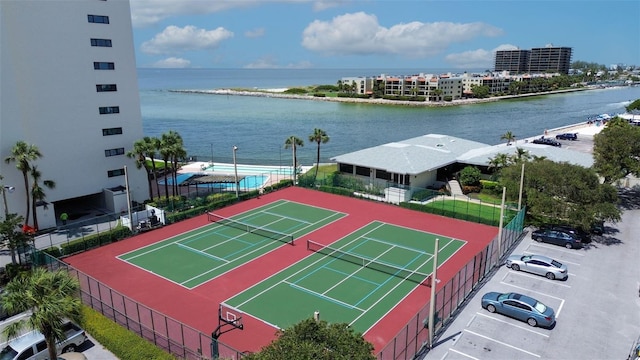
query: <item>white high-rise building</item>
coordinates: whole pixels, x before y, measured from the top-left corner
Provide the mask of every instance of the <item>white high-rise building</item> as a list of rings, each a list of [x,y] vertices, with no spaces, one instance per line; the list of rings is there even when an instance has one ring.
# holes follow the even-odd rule
[[[127,211],[124,170],[126,165],[131,200],[141,202],[148,197],[148,184],[144,170],[136,169],[134,161],[125,156],[135,141],[143,137],[129,0],[62,0],[58,1],[14,0],[1,0],[0,8],[0,173],[4,178],[1,182],[3,186],[13,186],[15,191],[5,193],[9,210],[24,216],[26,209],[25,191],[22,173],[16,169],[16,164],[5,162],[16,142],[21,141],[37,146],[43,157],[33,162],[42,175],[41,180],[54,180],[56,185],[54,189],[45,189],[47,206],[38,206],[38,222],[41,229],[55,226],[58,215],[76,201],[116,212]]]

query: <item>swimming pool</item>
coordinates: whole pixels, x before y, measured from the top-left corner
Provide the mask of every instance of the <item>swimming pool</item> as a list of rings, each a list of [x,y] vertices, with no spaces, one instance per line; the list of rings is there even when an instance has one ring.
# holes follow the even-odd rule
[[[239,182],[240,189],[248,190],[249,189],[256,189],[262,187],[268,179],[268,176],[256,175],[243,175],[244,177]],[[232,183],[203,183],[196,185],[200,188],[225,189],[235,189],[235,183],[231,182]],[[180,185],[189,180],[194,176],[199,174],[191,173],[181,173],[177,175],[177,184]],[[166,183],[170,185],[173,184],[173,179],[168,178]],[[165,184],[165,180],[159,180],[157,184],[163,185]],[[196,187],[193,183],[190,187]]]

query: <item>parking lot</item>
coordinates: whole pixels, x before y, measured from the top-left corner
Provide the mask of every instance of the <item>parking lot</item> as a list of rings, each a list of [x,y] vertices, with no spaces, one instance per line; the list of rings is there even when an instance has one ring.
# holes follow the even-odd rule
[[[532,241],[529,232],[512,254],[538,254],[548,256],[568,266],[569,276],[567,280],[550,280],[544,277],[512,270],[503,265],[488,282],[483,285],[441,336],[424,359],[626,359],[632,346],[640,334],[640,235],[640,210],[626,210],[620,223],[606,225],[606,234],[602,237],[597,237],[583,249],[569,249],[559,246]],[[481,299],[484,293],[493,292],[517,292],[534,298],[555,310],[556,316],[556,325],[550,329],[531,327],[527,323],[496,313],[490,313],[481,307]]]

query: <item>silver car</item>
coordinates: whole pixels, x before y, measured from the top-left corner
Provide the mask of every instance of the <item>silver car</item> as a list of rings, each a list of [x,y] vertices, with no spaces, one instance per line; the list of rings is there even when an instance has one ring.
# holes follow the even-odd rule
[[[558,279],[563,280],[568,277],[568,270],[567,266],[555,260],[545,256],[539,255],[511,255],[506,262],[506,266],[516,271],[524,271],[539,275],[544,276],[551,280]]]

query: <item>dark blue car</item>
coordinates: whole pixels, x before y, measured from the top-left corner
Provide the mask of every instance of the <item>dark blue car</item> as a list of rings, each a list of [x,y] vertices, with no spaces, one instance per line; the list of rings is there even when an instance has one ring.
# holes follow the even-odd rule
[[[577,133],[564,133],[556,135],[556,139],[561,140],[569,140],[573,141],[577,140]]]

